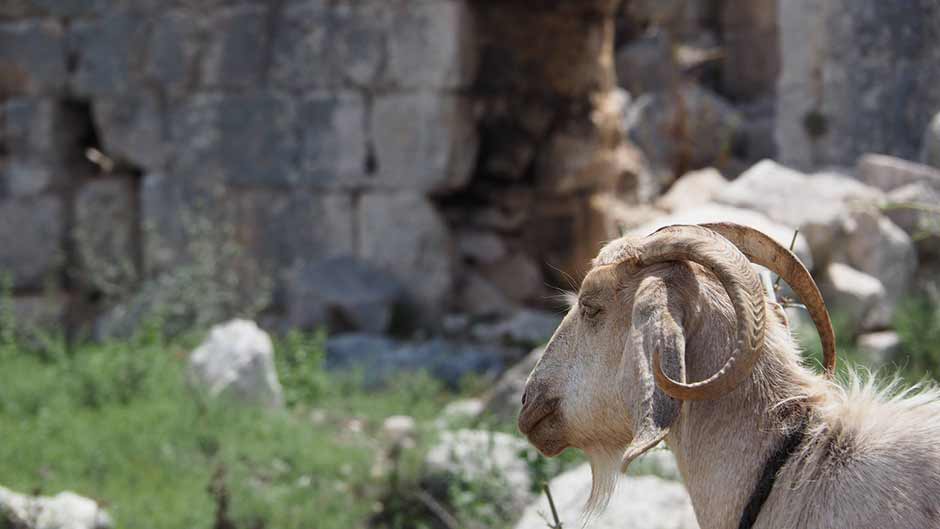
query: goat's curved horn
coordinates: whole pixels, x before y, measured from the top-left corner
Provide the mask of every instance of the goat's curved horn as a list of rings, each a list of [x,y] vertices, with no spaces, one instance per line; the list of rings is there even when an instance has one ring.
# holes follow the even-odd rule
[[[765,267],[777,274],[790,286],[805,305],[815,325],[821,341],[824,357],[824,366],[827,376],[831,378],[835,374],[836,360],[835,337],[830,317],[821,294],[810,273],[793,253],[762,232],[749,227],[732,223],[708,223],[700,225],[718,233],[730,241],[753,262]]]
[[[716,275],[731,299],[736,314],[737,338],[736,350],[716,373],[702,381],[685,383],[673,380],[663,372],[660,351],[653,350],[653,370],[657,384],[669,396],[683,400],[704,400],[718,398],[728,393],[750,375],[763,349],[766,320],[766,310],[764,294],[759,278],[745,255],[727,239],[710,229],[691,225],[676,225],[663,228],[644,239],[637,248],[637,255],[629,259],[641,268],[662,262],[687,260],[700,264]]]

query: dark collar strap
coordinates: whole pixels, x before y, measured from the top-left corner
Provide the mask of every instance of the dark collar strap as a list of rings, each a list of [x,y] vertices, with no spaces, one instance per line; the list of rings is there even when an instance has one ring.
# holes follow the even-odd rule
[[[774,451],[766,462],[762,473],[742,514],[738,529],[751,529],[774,486],[778,473],[803,441],[807,425],[805,416],[799,426],[787,434],[778,448]]]

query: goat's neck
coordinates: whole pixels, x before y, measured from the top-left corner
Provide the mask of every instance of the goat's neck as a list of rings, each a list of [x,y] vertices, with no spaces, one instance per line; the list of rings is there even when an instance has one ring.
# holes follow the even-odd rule
[[[678,419],[665,440],[675,454],[702,529],[735,529],[768,458],[784,436],[773,408],[784,399],[806,395],[811,376],[796,364],[794,346],[781,326],[773,330],[768,341],[768,351],[758,363],[759,376],[754,376],[731,394],[715,401],[684,402]],[[689,380],[702,380],[724,362],[725,358],[699,360],[709,355],[687,355]]]

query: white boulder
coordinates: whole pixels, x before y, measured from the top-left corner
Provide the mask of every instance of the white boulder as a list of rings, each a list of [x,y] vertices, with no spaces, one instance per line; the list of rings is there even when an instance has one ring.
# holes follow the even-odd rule
[[[0,523],[4,516],[12,518],[14,528],[21,524],[30,529],[111,529],[113,523],[108,513],[96,502],[72,492],[66,491],[50,497],[22,495],[0,486]]]
[[[535,455],[534,449],[522,439],[504,433],[479,430],[462,429],[452,432],[442,432],[439,441],[427,454],[425,462],[431,476],[444,477],[448,480],[457,479],[472,482],[503,483],[499,491],[494,491],[505,506],[511,509],[521,509],[532,500],[532,482],[526,457]]]
[[[707,204],[702,206],[678,212],[657,218],[652,221],[630,230],[629,235],[640,237],[647,235],[662,227],[674,224],[695,224],[713,222],[731,222],[752,227],[766,234],[785,247],[789,247],[793,237],[794,231],[793,227],[772,220],[760,212],[717,204]],[[808,268],[812,268],[814,261],[807,240],[800,234],[797,238],[793,251]]]
[[[607,508],[589,521],[590,529],[699,529],[689,496],[682,484],[652,476],[622,478]],[[553,478],[549,484],[561,523],[565,527],[580,527],[585,505],[591,489],[591,470],[587,463]],[[545,529],[547,520],[554,524],[546,497],[543,492],[537,500],[527,507],[514,529]]]
[[[257,326],[254,321],[236,319],[227,323],[215,326],[211,329],[209,337],[191,353],[189,360],[189,371],[196,384],[205,389],[210,396],[229,395],[241,401],[275,409],[283,405],[283,392],[275,369],[273,344],[268,334]]]

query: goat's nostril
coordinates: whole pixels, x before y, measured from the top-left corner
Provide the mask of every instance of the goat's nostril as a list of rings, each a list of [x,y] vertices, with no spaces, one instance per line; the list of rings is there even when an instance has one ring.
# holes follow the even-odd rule
[[[527,390],[524,390],[522,397],[522,403],[523,407],[526,403],[527,399]]]

